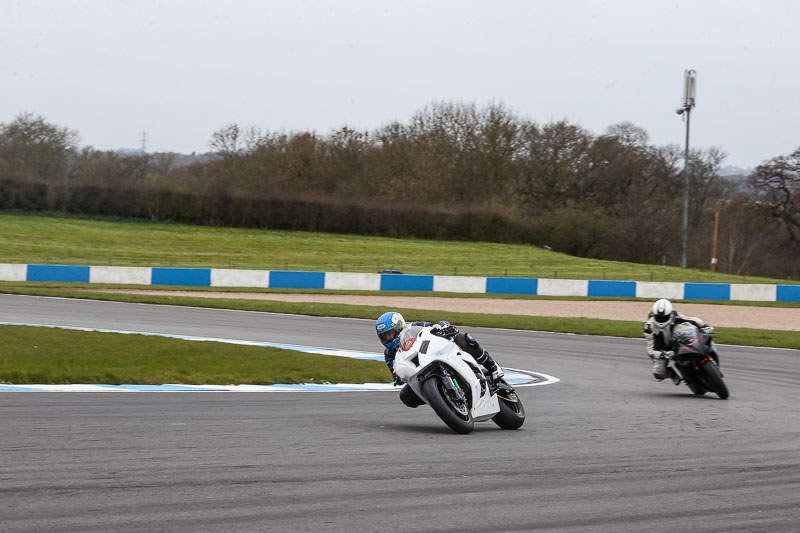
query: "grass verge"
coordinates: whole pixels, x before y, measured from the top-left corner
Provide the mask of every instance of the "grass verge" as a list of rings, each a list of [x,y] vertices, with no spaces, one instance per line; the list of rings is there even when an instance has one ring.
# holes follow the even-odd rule
[[[528,245],[390,238],[304,232],[225,228],[142,222],[121,222],[0,213],[0,248],[3,252],[2,262],[24,264],[146,266],[272,270],[375,272],[388,268],[397,268],[411,274],[529,277],[542,278],[692,282],[762,283],[789,283],[789,281],[731,275],[705,270],[579,258]]]
[[[65,330],[22,326],[0,326],[0,382],[19,384],[66,384],[71,383],[94,384],[207,384],[340,383],[386,382],[391,378],[383,362],[360,360],[263,347],[244,346],[215,342],[198,342],[151,336]]]

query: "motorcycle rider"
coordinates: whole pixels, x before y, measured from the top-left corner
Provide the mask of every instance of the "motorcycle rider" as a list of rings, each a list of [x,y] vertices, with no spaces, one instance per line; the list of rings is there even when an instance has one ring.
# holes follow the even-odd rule
[[[409,327],[430,327],[433,334],[453,340],[462,350],[470,354],[489,373],[492,383],[496,384],[504,375],[503,370],[469,333],[459,332],[457,328],[446,321],[435,323],[420,321],[407,324],[399,312],[390,311],[381,315],[377,320],[375,325],[378,338],[385,348],[384,353],[385,362],[392,373],[396,385],[402,383],[396,375],[393,368],[395,356],[400,344],[400,334]],[[424,403],[408,384],[405,384],[400,393],[400,400],[409,407],[415,408]]]
[[[661,381],[668,377],[677,385],[681,379],[672,368],[666,366],[667,360],[675,355],[670,349],[672,343],[672,333],[675,325],[688,322],[696,326],[704,333],[710,335],[714,334],[714,328],[698,318],[686,316],[676,311],[668,299],[659,299],[653,305],[644,326],[644,336],[646,340],[647,352],[653,363],[653,375],[656,380]],[[719,358],[712,341],[711,346],[711,355],[719,366]]]

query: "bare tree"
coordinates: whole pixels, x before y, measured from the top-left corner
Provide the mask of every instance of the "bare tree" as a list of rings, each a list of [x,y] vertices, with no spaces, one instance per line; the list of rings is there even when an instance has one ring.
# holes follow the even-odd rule
[[[690,198],[690,227],[695,228],[699,227],[704,219],[709,220],[711,213],[707,212],[710,201],[715,198],[720,198],[724,196],[721,190],[722,185],[719,170],[727,155],[719,148],[715,147],[707,150],[695,150],[690,155],[690,172],[689,176]]]
[[[221,129],[214,132],[209,143],[210,148],[216,153],[224,158],[225,157],[235,156],[239,154],[242,147],[243,135],[242,130],[238,124],[233,123],[225,126]]]
[[[36,116],[31,113],[23,113],[7,124],[0,124],[0,170],[8,176],[30,180],[52,181],[66,178],[70,169],[71,159],[76,153],[79,138],[77,132],[48,123],[40,116]]]
[[[152,154],[150,160],[150,173],[156,177],[164,177],[174,168],[176,160],[176,154],[171,152],[159,152]]]
[[[753,187],[758,194],[758,204],[766,215],[781,223],[791,241],[795,243],[800,243],[800,147],[788,156],[779,156],[758,167],[748,179],[749,184]]]
[[[523,137],[523,145],[518,160],[518,170],[516,191],[528,212],[534,212],[565,207],[584,200],[589,193],[592,175],[590,171],[592,164],[590,153],[593,138],[584,128],[562,121],[542,126],[531,124],[527,125]]]

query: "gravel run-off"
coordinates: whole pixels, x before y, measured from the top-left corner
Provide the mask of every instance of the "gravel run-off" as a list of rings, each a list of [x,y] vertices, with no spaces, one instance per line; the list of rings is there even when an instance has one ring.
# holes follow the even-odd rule
[[[472,313],[526,315],[531,316],[596,318],[627,321],[645,321],[653,302],[633,301],[593,301],[469,298],[449,298],[382,295],[378,296],[364,295],[302,294],[172,291],[150,290],[110,289],[96,292],[120,292],[169,296],[224,299],[253,299],[277,301],[375,306],[390,309],[400,308]],[[697,317],[716,327],[734,327],[791,331],[800,331],[800,308],[763,307],[740,305],[682,303],[675,305],[676,310],[688,316]]]

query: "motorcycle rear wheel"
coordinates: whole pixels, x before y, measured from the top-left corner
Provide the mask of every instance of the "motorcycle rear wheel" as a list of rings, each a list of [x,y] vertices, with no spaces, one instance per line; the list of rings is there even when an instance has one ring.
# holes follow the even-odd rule
[[[492,419],[500,428],[510,430],[515,430],[522,426],[525,420],[525,410],[521,401],[514,390],[509,388],[511,390],[505,389],[498,391],[498,402],[500,410]]]
[[[707,388],[716,393],[720,399],[727,399],[729,396],[729,392],[726,385],[723,380],[715,363],[711,362],[707,362],[701,366],[700,371],[702,372]]]
[[[474,429],[474,423],[468,405],[456,405],[450,397],[447,390],[444,385],[440,376],[433,375],[422,383],[422,389],[428,402],[431,407],[447,426],[456,432],[462,434],[468,434]]]

